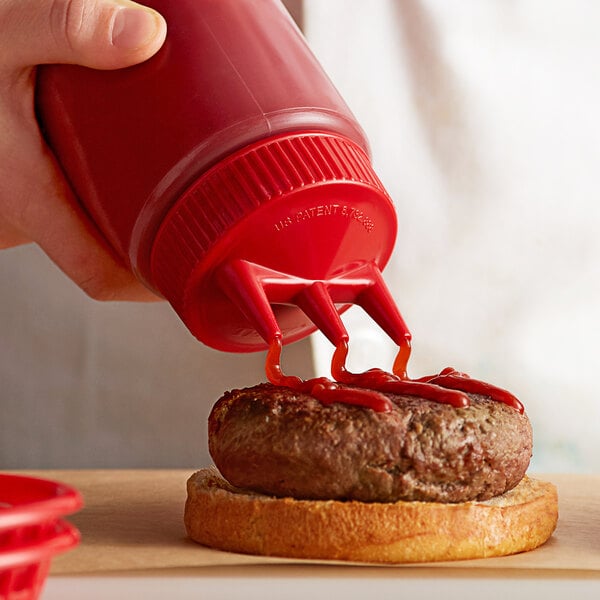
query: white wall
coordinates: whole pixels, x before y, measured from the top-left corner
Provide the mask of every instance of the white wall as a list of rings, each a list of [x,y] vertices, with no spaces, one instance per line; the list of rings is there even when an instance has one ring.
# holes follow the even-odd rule
[[[166,303],[147,304],[115,302],[103,303],[90,300],[34,245],[0,251],[0,469],[49,468],[200,468],[211,464],[207,440],[207,419],[212,406],[225,390],[255,384],[264,379],[264,355],[260,353],[242,355],[221,352],[205,347],[193,337]],[[292,361],[301,376],[311,376],[310,346],[303,342],[286,349],[286,360]]]

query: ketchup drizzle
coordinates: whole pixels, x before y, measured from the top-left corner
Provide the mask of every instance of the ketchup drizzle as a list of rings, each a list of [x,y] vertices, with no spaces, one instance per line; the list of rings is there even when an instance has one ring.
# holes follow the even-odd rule
[[[451,405],[458,408],[471,405],[467,393],[483,394],[508,405],[523,414],[524,408],[520,401],[508,391],[475,379],[450,367],[445,368],[438,374],[415,379],[408,378],[407,365],[411,351],[410,342],[407,338],[400,346],[393,367],[393,374],[376,368],[360,373],[353,373],[347,370],[346,363],[348,352],[348,340],[345,336],[335,348],[331,365],[331,373],[335,381],[322,377],[305,380],[295,376],[284,375],[281,365],[282,337],[279,333],[270,342],[265,368],[269,381],[275,385],[288,387],[300,392],[310,394],[325,405],[337,402],[362,406],[381,412],[390,412],[393,408],[393,403],[384,393],[392,393],[417,396],[428,400]]]
[[[267,356],[265,369],[269,381],[275,385],[288,387],[297,391],[309,394],[324,404],[341,403],[356,405],[371,408],[378,412],[389,412],[393,409],[393,405],[389,398],[375,390],[362,386],[355,388],[341,387],[339,383],[324,377],[315,378],[304,380],[298,377],[284,375],[282,370],[280,361],[282,346],[282,339],[280,335],[274,337],[270,344]],[[354,376],[345,370],[345,366],[343,365],[339,368],[349,375]],[[347,353],[347,340],[346,342],[346,355]],[[336,356],[334,352],[334,361]]]

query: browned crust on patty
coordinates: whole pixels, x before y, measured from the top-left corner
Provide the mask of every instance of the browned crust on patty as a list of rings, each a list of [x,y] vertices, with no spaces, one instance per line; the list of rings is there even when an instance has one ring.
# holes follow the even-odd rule
[[[532,433],[529,419],[512,408],[483,396],[471,395],[471,407],[456,408],[410,396],[388,395],[394,404],[393,412],[383,413],[344,404],[323,405],[311,396],[268,384],[261,385],[228,392],[217,402],[209,418],[209,446],[214,462],[224,477],[235,486],[281,497],[288,496],[305,499],[334,499],[388,502],[399,500],[420,500],[438,502],[461,502],[487,499],[511,489],[522,479],[528,467],[532,451]]]

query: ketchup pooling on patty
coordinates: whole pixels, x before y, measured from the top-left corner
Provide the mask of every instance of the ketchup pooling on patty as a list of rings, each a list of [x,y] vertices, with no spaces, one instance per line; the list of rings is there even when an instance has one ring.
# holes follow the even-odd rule
[[[276,336],[271,341],[267,356],[265,368],[267,377],[272,384],[291,388],[300,392],[309,394],[324,404],[329,404],[337,402],[362,406],[381,412],[390,412],[394,406],[385,393],[417,396],[425,399],[458,407],[466,407],[471,404],[467,393],[481,394],[508,405],[523,414],[524,408],[520,401],[508,391],[470,377],[449,367],[444,369],[438,374],[415,379],[408,378],[407,367],[411,349],[408,338],[400,347],[394,363],[393,374],[376,368],[362,373],[352,373],[347,370],[348,341],[344,338],[337,346],[332,357],[331,370],[334,381],[325,377],[304,380],[298,377],[284,375],[281,366],[282,336]]]

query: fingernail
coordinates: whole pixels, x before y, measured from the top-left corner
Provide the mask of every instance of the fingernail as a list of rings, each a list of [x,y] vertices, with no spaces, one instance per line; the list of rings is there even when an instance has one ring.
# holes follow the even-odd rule
[[[112,44],[116,47],[124,49],[134,49],[144,45],[157,34],[159,27],[159,21],[154,13],[143,9],[133,8],[120,8],[114,17],[111,38]]]

